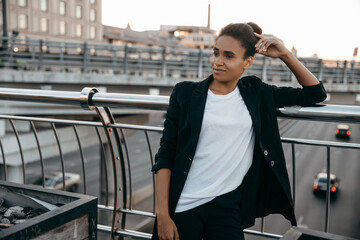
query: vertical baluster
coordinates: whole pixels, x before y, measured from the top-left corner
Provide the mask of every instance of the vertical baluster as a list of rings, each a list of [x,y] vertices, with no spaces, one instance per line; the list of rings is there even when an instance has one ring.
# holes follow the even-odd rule
[[[59,153],[60,159],[61,161],[62,173],[63,190],[66,191],[65,176],[65,172],[64,159],[62,149],[60,144],[60,140],[54,123],[51,123],[51,126],[53,130],[54,134],[55,137],[57,142]]]
[[[84,194],[87,194],[87,182],[86,177],[85,164],[83,150],[80,140],[80,139],[76,125],[73,125],[73,129],[75,133],[79,148],[80,155],[81,157],[82,169],[84,184],[83,183],[84,189]]]

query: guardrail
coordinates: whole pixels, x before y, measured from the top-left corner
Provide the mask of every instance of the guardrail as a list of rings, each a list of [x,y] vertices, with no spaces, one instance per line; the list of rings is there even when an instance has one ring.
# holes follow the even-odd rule
[[[26,185],[28,162],[25,157],[24,143],[14,121],[27,121],[30,125],[32,130],[28,134],[33,135],[35,141],[33,141],[38,153],[37,161],[40,162],[41,176],[43,180],[46,173],[46,163],[44,159],[44,148],[39,137],[39,128],[44,129],[44,123],[48,124],[56,140],[56,147],[59,154],[62,176],[66,171],[66,162],[64,158],[62,138],[59,133],[64,126],[68,126],[73,131],[77,144],[77,150],[80,154],[80,161],[83,185],[82,192],[87,195],[89,187],[87,182],[88,176],[88,167],[84,156],[84,152],[82,135],[79,129],[84,126],[83,132],[93,131],[92,138],[97,139],[99,145],[102,150],[101,173],[100,177],[102,194],[98,207],[99,213],[104,214],[111,213],[111,219],[109,223],[105,217],[104,223],[99,220],[98,229],[118,236],[130,237],[138,239],[151,239],[151,233],[127,229],[128,219],[132,216],[140,216],[147,219],[154,219],[156,210],[155,201],[155,176],[149,171],[153,163],[153,143],[149,135],[154,132],[162,133],[162,127],[147,126],[117,123],[109,107],[132,107],[159,110],[165,110],[168,105],[169,98],[165,96],[156,96],[125,94],[99,93],[96,88],[84,88],[82,92],[49,91],[0,88],[0,99],[14,101],[31,101],[36,102],[78,105],[87,110],[95,111],[100,121],[84,121],[64,119],[42,118],[5,115],[0,115],[0,118],[10,122],[12,133],[8,133],[14,137],[12,144],[17,143],[21,160],[20,167],[23,181]],[[145,211],[136,208],[135,193],[133,187],[134,181],[133,164],[136,159],[130,159],[128,139],[125,130],[140,131],[144,133],[145,145],[148,152],[148,159],[143,161],[142,166],[148,168],[139,174],[143,175],[148,174],[149,178],[148,182],[151,189],[148,200],[152,203],[151,210]],[[313,107],[279,109],[277,113],[279,117],[293,119],[302,119],[320,121],[336,121],[356,123],[360,123],[360,106],[318,105]],[[327,148],[327,182],[325,227],[323,231],[328,232],[330,214],[330,148],[343,148],[360,149],[360,144],[339,142],[323,141],[308,139],[282,138],[282,142],[292,144],[292,188],[295,205],[295,178],[296,174],[294,144],[312,145]],[[2,172],[4,180],[9,180],[9,165],[7,149],[5,147],[7,138],[0,138],[0,149],[3,167]],[[264,225],[262,220],[260,231],[246,229],[244,233],[279,239],[283,236],[264,231]],[[62,188],[66,191],[66,182],[63,177]]]
[[[211,66],[209,58],[212,54],[211,50],[176,48],[149,47],[132,45],[118,45],[97,43],[58,41],[31,39],[25,39],[10,37],[0,37],[2,44],[0,51],[0,67],[27,70],[58,71],[65,72],[100,73],[153,77],[190,78],[200,79],[211,74]],[[352,61],[339,61],[314,58],[298,58],[302,63],[321,80],[327,83],[358,84],[360,80],[360,62]],[[257,55],[253,65],[245,74],[260,76],[264,81],[279,82],[287,82],[295,79],[291,72],[283,62],[279,60]]]

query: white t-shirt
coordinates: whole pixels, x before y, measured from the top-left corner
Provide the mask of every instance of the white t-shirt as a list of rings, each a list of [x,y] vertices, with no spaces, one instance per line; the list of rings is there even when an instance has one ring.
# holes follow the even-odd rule
[[[209,89],[206,103],[202,125],[197,147],[189,173],[175,211],[176,212],[182,212],[194,208],[212,200],[217,196],[227,193],[237,188],[241,183],[252,163],[255,139],[251,117],[245,104],[238,88],[235,88],[231,93],[224,95],[216,95]]]

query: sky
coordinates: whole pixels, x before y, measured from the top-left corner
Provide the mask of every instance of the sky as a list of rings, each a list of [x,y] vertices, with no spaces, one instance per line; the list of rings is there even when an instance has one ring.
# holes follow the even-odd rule
[[[263,33],[272,34],[284,41],[286,47],[290,50],[293,46],[297,49],[299,57],[310,57],[316,54],[322,59],[354,60],[360,61],[360,51],[355,59],[353,55],[354,47],[360,47],[360,0],[239,0],[102,0],[102,24],[124,28],[130,23],[131,28],[136,31],[153,30],[159,30],[161,25],[207,26],[208,16],[208,3],[211,7],[210,27],[218,32],[223,27],[230,23],[243,22],[255,22],[263,29]]]

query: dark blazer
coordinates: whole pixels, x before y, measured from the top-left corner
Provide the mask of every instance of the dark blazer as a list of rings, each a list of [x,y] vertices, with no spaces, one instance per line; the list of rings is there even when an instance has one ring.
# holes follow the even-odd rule
[[[244,192],[241,204],[243,209],[243,220],[241,227],[246,228],[253,225],[256,217],[262,217],[272,213],[280,213],[294,225],[296,224],[293,208],[289,181],[277,123],[276,108],[295,105],[306,106],[323,101],[327,96],[322,84],[300,88],[278,87],[263,83],[260,79],[254,76],[248,76],[240,79],[238,85],[241,94],[251,116],[255,133],[255,145],[253,162],[239,189]],[[162,168],[171,169],[171,174],[169,198],[169,214],[173,215],[189,171],[195,152],[201,128],[209,84],[213,81],[213,75],[200,82],[182,82],[177,84],[171,94],[159,150],[155,157],[155,162],[152,171],[156,171]],[[156,236],[156,223],[153,231]]]

